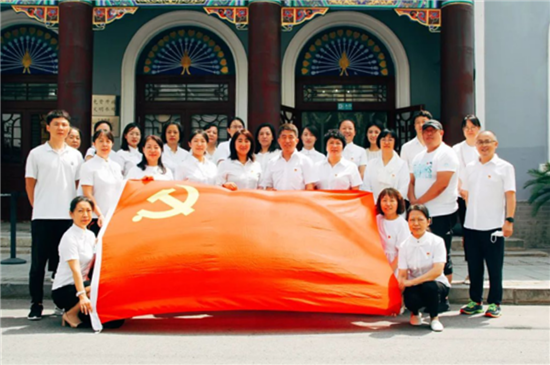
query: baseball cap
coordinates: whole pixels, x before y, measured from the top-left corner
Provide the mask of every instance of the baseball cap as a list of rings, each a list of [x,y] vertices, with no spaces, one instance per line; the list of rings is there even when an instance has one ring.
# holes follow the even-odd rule
[[[431,127],[438,130],[443,130],[443,126],[442,125],[439,121],[433,119],[425,122],[422,127],[422,130],[424,130],[430,127]]]

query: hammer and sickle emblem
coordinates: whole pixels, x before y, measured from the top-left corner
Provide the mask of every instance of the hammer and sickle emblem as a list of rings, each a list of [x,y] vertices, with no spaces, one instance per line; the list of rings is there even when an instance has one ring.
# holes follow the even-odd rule
[[[137,212],[131,221],[138,222],[142,220],[142,218],[157,219],[163,219],[173,217],[179,214],[188,215],[195,211],[192,207],[197,201],[199,197],[199,193],[198,190],[191,186],[179,185],[175,185],[186,190],[188,195],[186,200],[183,202],[176,198],[170,195],[176,189],[164,189],[158,192],[147,199],[151,204],[159,200],[173,208],[169,210],[157,212],[150,211],[143,209]]]

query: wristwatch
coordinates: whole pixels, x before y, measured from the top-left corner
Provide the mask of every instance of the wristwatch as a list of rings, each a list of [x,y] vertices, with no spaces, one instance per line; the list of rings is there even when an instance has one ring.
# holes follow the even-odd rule
[[[511,223],[514,223],[514,218],[512,217],[506,217],[505,220]]]

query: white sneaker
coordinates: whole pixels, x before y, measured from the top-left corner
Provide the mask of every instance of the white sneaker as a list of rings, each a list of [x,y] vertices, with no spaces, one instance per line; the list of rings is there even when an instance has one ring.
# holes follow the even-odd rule
[[[444,327],[442,323],[437,318],[431,320],[430,325],[431,329],[436,332],[440,332],[443,331]]]
[[[62,316],[64,314],[64,310],[56,306],[55,305],[54,311],[54,315],[57,316]]]
[[[410,320],[410,324],[414,326],[418,326],[422,325],[422,316],[421,314],[415,315],[412,313],[411,312]]]

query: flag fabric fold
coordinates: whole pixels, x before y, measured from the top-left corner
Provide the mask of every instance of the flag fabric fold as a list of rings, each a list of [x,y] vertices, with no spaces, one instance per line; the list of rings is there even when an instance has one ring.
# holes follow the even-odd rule
[[[95,309],[91,322],[97,331],[104,322],[150,314],[247,310],[303,311],[385,315],[398,313],[401,305],[401,293],[381,246],[376,223],[372,194],[367,192],[279,191],[244,190],[232,192],[220,187],[173,181],[128,181],[117,204],[101,233],[92,283],[92,299]]]

